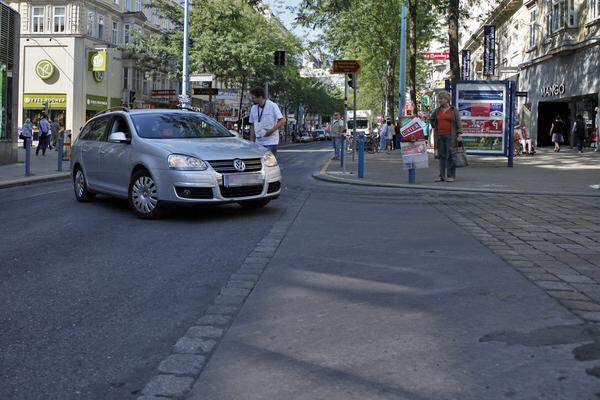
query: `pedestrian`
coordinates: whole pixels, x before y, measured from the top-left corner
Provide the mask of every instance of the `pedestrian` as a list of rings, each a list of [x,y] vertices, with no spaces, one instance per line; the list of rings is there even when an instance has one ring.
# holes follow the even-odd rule
[[[277,155],[277,147],[279,143],[279,130],[285,125],[286,121],[281,112],[277,104],[266,98],[264,89],[261,87],[256,87],[249,91],[254,104],[251,109],[248,123],[252,124],[251,132],[255,142],[269,149],[273,154]]]
[[[379,138],[380,142],[378,150],[378,152],[382,152],[386,150],[387,144],[387,124],[386,122],[382,122],[379,128]]]
[[[599,107],[595,107],[595,113],[596,111],[595,118],[595,128],[593,137],[595,144],[595,151],[597,152],[599,148],[600,144],[600,109]]]
[[[23,138],[24,142],[23,145],[25,150],[27,148],[28,142],[30,146],[31,144],[31,140],[33,136],[33,124],[32,124],[30,119],[28,117],[21,128],[21,134]]]
[[[564,141],[565,124],[560,115],[561,114],[557,114],[551,126],[550,131],[551,139],[554,144],[554,152],[560,152],[560,143]]]
[[[574,135],[577,147],[579,154],[583,154],[583,151],[585,139],[585,123],[582,115],[577,115],[572,130],[572,134]]]
[[[339,112],[335,112],[333,116],[333,120],[330,126],[330,133],[332,140],[334,151],[334,155],[333,159],[339,159],[341,155],[341,145],[342,137],[344,133],[344,123]]]
[[[400,128],[402,125],[402,120],[400,116],[395,123],[392,124],[393,128],[393,149],[400,149],[401,136],[400,133]]]
[[[393,149],[394,128],[392,124],[392,120],[388,119],[386,122],[386,154],[390,154]]]
[[[461,135],[462,133],[462,123],[459,110],[450,104],[451,98],[450,93],[443,91],[437,94],[438,108],[431,113],[430,120],[431,125],[434,131],[439,160],[439,176],[435,182],[447,181],[452,183],[456,177],[456,168],[452,160],[452,154],[456,147],[456,143],[462,141]]]
[[[40,150],[42,150],[42,155],[45,156],[46,148],[48,145],[48,141],[51,134],[51,130],[50,124],[45,113],[42,113],[39,121],[38,122],[38,145],[36,149],[36,156],[38,155]]]
[[[51,135],[51,142],[56,152],[58,149],[57,150],[58,143],[58,139],[61,129],[58,114],[51,123],[50,125]]]

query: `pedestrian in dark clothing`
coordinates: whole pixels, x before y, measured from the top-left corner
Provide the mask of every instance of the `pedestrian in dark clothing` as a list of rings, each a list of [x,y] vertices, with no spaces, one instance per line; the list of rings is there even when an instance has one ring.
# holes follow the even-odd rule
[[[48,145],[48,141],[51,134],[51,128],[50,123],[47,118],[46,114],[43,113],[38,123],[38,145],[36,149],[36,157],[41,149],[43,155],[45,156],[46,148]]]
[[[551,139],[555,146],[554,149],[555,152],[560,152],[560,143],[564,141],[565,124],[560,115],[557,115],[551,126],[550,131]]]
[[[459,110],[450,104],[451,97],[448,92],[443,91],[438,94],[437,99],[440,105],[437,109],[433,111],[430,117],[430,123],[434,131],[436,146],[438,152],[440,173],[435,182],[445,181],[452,182],[455,180],[456,168],[452,160],[452,154],[456,147],[456,143],[462,141],[461,135],[462,133],[462,123]]]
[[[585,123],[583,119],[582,115],[577,115],[573,127],[572,132],[574,135],[576,141],[578,152],[582,155],[585,139]]]
[[[57,115],[54,120],[50,123],[51,137],[51,143],[53,147],[57,150],[58,143],[58,139],[61,129],[59,118]]]

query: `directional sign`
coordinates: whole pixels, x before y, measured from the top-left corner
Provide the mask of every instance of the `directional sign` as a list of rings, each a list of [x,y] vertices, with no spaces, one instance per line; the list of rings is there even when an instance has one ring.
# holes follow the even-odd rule
[[[333,60],[332,74],[344,74],[359,73],[361,68],[360,61],[356,60]]]

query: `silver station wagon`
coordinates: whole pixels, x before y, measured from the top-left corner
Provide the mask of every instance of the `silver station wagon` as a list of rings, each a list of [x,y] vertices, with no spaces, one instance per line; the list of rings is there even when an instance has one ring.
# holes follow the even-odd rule
[[[92,201],[96,192],[128,199],[132,210],[141,218],[155,218],[161,215],[166,203],[225,203],[236,202],[247,208],[259,208],[278,197],[281,191],[281,173],[275,156],[264,147],[241,139],[207,116],[198,112],[183,110],[133,110],[121,109],[106,111],[87,122],[72,146],[71,165],[75,195],[79,202]]]

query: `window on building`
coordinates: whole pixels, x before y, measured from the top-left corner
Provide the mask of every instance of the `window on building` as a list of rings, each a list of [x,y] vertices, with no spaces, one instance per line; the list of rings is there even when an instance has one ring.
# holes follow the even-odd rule
[[[553,30],[552,26],[553,26],[552,0],[545,0],[544,6],[545,10],[544,20],[545,26],[545,34],[546,36],[550,36]]]
[[[578,26],[578,14],[575,5],[575,0],[569,0],[567,1],[568,5],[568,19],[567,23],[568,27],[572,28]]]
[[[600,18],[600,0],[588,0],[588,15],[587,13],[588,22],[590,22]]]
[[[53,32],[58,33],[65,32],[66,18],[66,6],[55,6],[53,9]]]
[[[100,39],[104,39],[105,37],[105,23],[104,16],[100,15],[98,17],[98,38]]]
[[[45,7],[32,7],[32,32],[44,32],[45,11]]]
[[[565,28],[567,20],[567,0],[553,0],[552,9],[552,32],[555,32],[561,29]]]
[[[129,67],[123,67],[123,89],[126,90],[130,89],[129,84]]]
[[[537,41],[537,18],[538,12],[537,8],[534,8],[530,10],[530,14],[529,35],[529,47],[533,47],[536,45]]]
[[[119,25],[118,22],[114,21],[112,23],[112,44],[114,45],[118,45],[119,43],[119,37],[118,33],[119,29]]]
[[[128,11],[132,11],[132,0],[125,0],[125,10]]]
[[[135,11],[141,11],[142,9],[142,0],[135,0]]]
[[[130,30],[130,24],[124,24],[124,44],[129,44],[131,39]]]
[[[87,25],[86,32],[88,36],[94,36],[94,29],[95,13],[90,11],[87,15]]]

